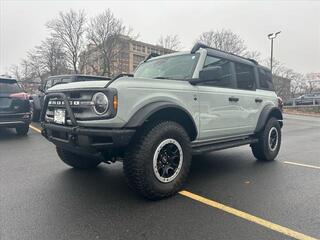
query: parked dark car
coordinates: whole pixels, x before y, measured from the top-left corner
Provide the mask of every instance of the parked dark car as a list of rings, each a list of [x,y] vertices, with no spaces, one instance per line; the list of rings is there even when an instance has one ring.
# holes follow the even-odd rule
[[[71,83],[69,82],[89,81],[110,80],[110,78],[103,76],[82,75],[78,74],[73,74],[71,75],[61,75],[51,76],[41,85],[38,87],[39,92],[38,94],[34,94],[31,96],[31,100],[33,105],[33,113],[32,120],[35,121],[39,121],[39,119],[41,111],[43,105],[43,101],[45,93],[47,90],[55,85],[60,84]]]
[[[15,128],[18,135],[27,135],[31,118],[31,111],[29,97],[28,95],[15,79],[8,78],[4,78],[0,77],[0,128]]]

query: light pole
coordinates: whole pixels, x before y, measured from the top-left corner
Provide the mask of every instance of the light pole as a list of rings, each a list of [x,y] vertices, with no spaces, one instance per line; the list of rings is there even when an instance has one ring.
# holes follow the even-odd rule
[[[270,64],[271,72],[272,74],[273,62],[273,39],[277,37],[277,35],[281,33],[281,31],[279,31],[275,33],[271,33],[267,35],[269,37],[267,38],[271,40],[271,59]]]

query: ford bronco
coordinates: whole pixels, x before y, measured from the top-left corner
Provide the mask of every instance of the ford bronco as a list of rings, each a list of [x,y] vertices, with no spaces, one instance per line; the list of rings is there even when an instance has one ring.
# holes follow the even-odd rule
[[[249,144],[256,159],[262,161],[271,161],[275,159],[280,149],[281,139],[282,115],[272,81],[271,70],[259,65],[256,61],[231,54],[197,43],[190,52],[181,52],[155,57],[149,57],[140,64],[133,75],[121,75],[111,80],[103,81],[77,82],[54,86],[47,92],[44,103],[44,109],[41,114],[43,136],[56,145],[57,153],[63,162],[75,168],[84,169],[95,167],[102,162],[112,162],[122,159],[124,172],[130,186],[148,199],[159,199],[173,195],[182,188],[187,178],[191,163],[192,155]]]

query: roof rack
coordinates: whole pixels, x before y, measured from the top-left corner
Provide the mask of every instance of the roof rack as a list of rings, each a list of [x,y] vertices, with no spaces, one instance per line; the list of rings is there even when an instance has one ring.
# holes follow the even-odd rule
[[[254,60],[256,59],[248,58],[244,58],[246,59],[252,62],[253,62],[253,63],[258,65],[258,61]]]
[[[244,57],[231,53],[215,48],[209,46],[199,42],[195,43],[195,44],[191,50],[192,55],[194,53],[201,48],[208,49],[210,49],[225,53],[231,55],[244,59],[250,61],[255,64],[259,64],[258,63],[256,60],[249,58]]]

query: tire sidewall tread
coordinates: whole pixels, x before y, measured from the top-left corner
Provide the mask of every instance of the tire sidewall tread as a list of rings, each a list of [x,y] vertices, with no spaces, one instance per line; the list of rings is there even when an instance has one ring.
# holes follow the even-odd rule
[[[158,199],[170,196],[174,194],[179,190],[180,190],[186,180],[190,168],[192,152],[189,137],[184,128],[177,123],[172,121],[160,121],[147,125],[138,135],[128,149],[124,161],[124,171],[129,185],[140,193],[140,194],[149,199]],[[174,180],[168,183],[161,183],[156,177],[153,170],[153,155],[158,145],[164,140],[170,138],[172,138],[178,141],[182,148],[183,154],[183,163],[179,173]]]
[[[279,153],[281,144],[281,128],[278,119],[271,117],[267,122],[262,132],[259,134],[258,139],[258,143],[254,144],[251,146],[253,154],[258,159],[256,160],[265,161],[273,161]],[[278,132],[278,143],[277,147],[274,152],[269,150],[268,142],[269,132],[272,127],[276,128]]]

